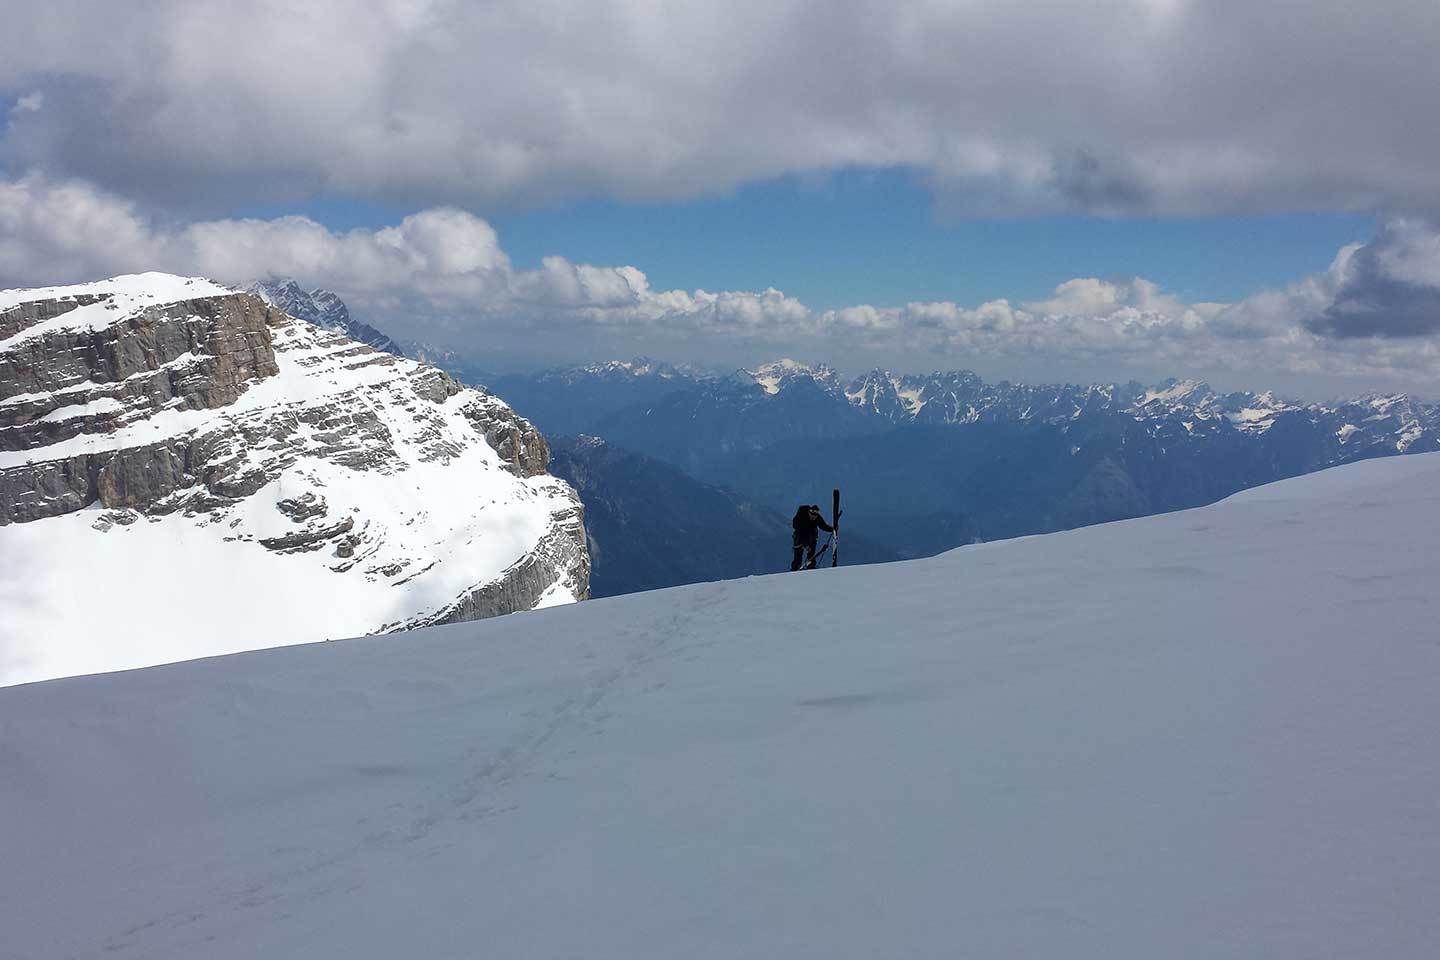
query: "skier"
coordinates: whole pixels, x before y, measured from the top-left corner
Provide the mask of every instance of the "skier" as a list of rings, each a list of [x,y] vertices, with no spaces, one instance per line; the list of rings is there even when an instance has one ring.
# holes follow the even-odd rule
[[[823,517],[817,504],[800,504],[792,520],[793,536],[793,557],[791,571],[802,570],[802,553],[805,557],[804,568],[813,568],[815,564],[818,531],[834,532],[832,527]]]

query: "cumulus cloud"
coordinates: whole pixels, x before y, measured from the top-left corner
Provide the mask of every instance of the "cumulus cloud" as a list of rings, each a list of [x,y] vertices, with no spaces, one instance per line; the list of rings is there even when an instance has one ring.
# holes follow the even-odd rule
[[[830,357],[859,367],[883,356],[913,366],[1039,364],[1052,371],[1082,368],[1152,376],[1219,370],[1355,377],[1409,377],[1412,382],[1440,383],[1440,228],[1414,218],[1391,220],[1370,242],[1342,248],[1326,271],[1233,303],[1186,303],[1147,279],[1076,278],[1059,284],[1049,298],[1020,304],[1001,298],[971,307],[946,300],[816,311],[780,291],[656,290],[636,266],[589,265],[549,256],[535,269],[516,269],[493,228],[479,216],[450,206],[426,209],[382,229],[336,232],[305,218],[235,219],[169,224],[147,217],[133,204],[92,185],[34,177],[0,182],[0,285],[41,285],[151,269],[208,276],[237,285],[264,276],[289,276],[339,292],[362,318],[398,338],[427,341],[468,352],[482,364],[515,345],[559,359],[579,360],[633,348],[689,356],[825,351]]]
[[[81,182],[57,183],[35,175],[18,181],[0,181],[0,285],[31,286],[155,269],[207,276],[233,285],[268,276],[292,276],[335,289],[398,336],[458,338],[499,328],[542,324],[552,336],[574,326],[656,328],[678,334],[701,331],[713,334],[769,337],[813,327],[813,316],[800,302],[773,289],[760,292],[654,291],[639,268],[581,265],[558,256],[546,257],[537,270],[515,270],[488,222],[456,207],[431,208],[408,216],[395,226],[336,233],[305,217],[217,220],[170,226],[148,219],[130,202]]]
[[[337,285],[363,292],[403,287],[422,280],[440,296],[485,296],[511,272],[494,231],[481,219],[454,209],[427,210],[386,229],[336,234],[304,217],[208,221],[167,228],[142,215],[132,203],[83,183],[56,183],[37,176],[0,183],[0,275],[12,282],[35,282],[37,278],[69,278],[157,268],[208,275],[231,282],[273,272],[278,264],[296,275],[329,276]]]
[[[1440,26],[1432,0],[1391,0],[1359,17],[1351,0],[1256,4],[1250,0],[1098,0],[1083,4],[855,0],[839,6],[792,0],[736,0],[723,4],[656,4],[642,0],[463,2],[459,0],[313,0],[300,5],[272,0],[52,0],[11,6],[0,39],[0,100],[22,98],[45,109],[12,111],[0,132],[0,166],[13,178],[31,170],[92,181],[118,193],[194,213],[326,193],[385,199],[411,209],[448,201],[479,209],[584,196],[661,199],[715,192],[778,175],[849,167],[908,166],[924,172],[944,207],[962,214],[1004,215],[1061,210],[1115,215],[1440,207],[1440,125],[1425,122],[1440,84]]]
[[[1440,332],[1440,232],[1432,225],[1413,219],[1402,219],[1386,224],[1372,242],[1353,249],[1332,268],[1334,288],[1328,304],[1305,319],[1307,327],[1319,333],[1342,338],[1363,337],[1412,338]]]

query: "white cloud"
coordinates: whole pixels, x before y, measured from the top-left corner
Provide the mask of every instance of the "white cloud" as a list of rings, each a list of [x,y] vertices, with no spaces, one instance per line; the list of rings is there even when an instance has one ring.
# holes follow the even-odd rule
[[[665,198],[712,193],[752,180],[853,166],[909,166],[925,172],[950,210],[991,214],[1061,210],[1120,214],[1440,207],[1440,125],[1425,122],[1440,84],[1440,23],[1431,0],[1388,0],[1358,17],[1350,0],[1279,4],[1237,0],[1098,0],[1083,4],[861,0],[836,6],[792,0],[735,0],[722,4],[657,4],[644,0],[462,2],[458,0],[308,0],[303,4],[266,0],[51,0],[10,5],[0,42],[0,97],[44,97],[45,110],[14,112],[0,135],[0,169],[86,179],[147,202],[215,209],[329,192],[383,199],[411,208],[449,201],[474,208],[582,196]]]
[[[1090,369],[1158,375],[1220,370],[1247,372],[1259,380],[1271,374],[1386,377],[1440,385],[1440,309],[1423,312],[1440,301],[1440,228],[1415,218],[1391,221],[1371,242],[1342,248],[1327,271],[1232,304],[1184,303],[1143,277],[1120,282],[1083,277],[1061,283],[1047,300],[1017,305],[1001,298],[972,307],[946,301],[816,311],[779,291],[654,290],[635,266],[595,266],[547,256],[537,270],[516,270],[487,221],[450,206],[424,210],[382,229],[335,232],[305,218],[222,220],[168,226],[143,216],[134,205],[92,186],[33,178],[0,182],[0,284],[34,286],[151,269],[203,275],[236,284],[267,275],[289,276],[338,291],[361,318],[399,338],[431,340],[480,354],[518,344],[553,357],[593,360],[580,351],[668,348],[696,359],[713,350],[812,352],[818,344],[841,361],[866,366],[877,356],[908,358],[912,365],[1042,364],[1047,370]]]
[[[1397,218],[1387,223],[1383,235],[1383,243],[1376,249],[1380,268],[1391,279],[1419,286],[1440,287],[1440,231],[1434,223],[1415,218]]]
[[[1085,315],[1112,314],[1125,311],[1131,315],[1148,314],[1164,314],[1179,316],[1194,313],[1194,319],[1208,318],[1218,311],[1220,305],[1209,304],[1185,305],[1171,295],[1166,294],[1155,284],[1143,278],[1134,278],[1125,282],[1106,281],[1094,278],[1079,278],[1059,284],[1052,299],[1026,304],[1027,309],[1037,313],[1061,315]]]
[[[448,207],[420,211],[387,228],[336,233],[307,218],[217,220],[167,228],[142,216],[133,204],[82,183],[56,184],[35,176],[17,181],[0,181],[0,283],[26,286],[153,269],[208,276],[233,285],[269,275],[293,276],[337,290],[358,307],[375,309],[396,335],[455,335],[462,327],[484,329],[541,322],[557,331],[578,325],[641,326],[676,332],[772,336],[809,324],[810,312],[799,302],[773,289],[760,292],[653,291],[644,273],[631,266],[599,267],[547,256],[538,270],[515,271],[490,224],[468,212]],[[435,322],[437,329],[416,328],[417,322]]]

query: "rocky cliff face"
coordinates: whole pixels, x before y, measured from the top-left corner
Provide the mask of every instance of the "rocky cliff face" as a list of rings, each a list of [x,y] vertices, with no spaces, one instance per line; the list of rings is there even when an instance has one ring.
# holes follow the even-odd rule
[[[76,287],[0,292],[0,608],[0,682],[144,664],[255,646],[341,637],[493,615],[586,597],[589,573],[579,500],[566,484],[546,474],[549,452],[539,431],[495,397],[464,387],[439,370],[402,359],[288,316],[260,298],[199,280],[149,274]]]

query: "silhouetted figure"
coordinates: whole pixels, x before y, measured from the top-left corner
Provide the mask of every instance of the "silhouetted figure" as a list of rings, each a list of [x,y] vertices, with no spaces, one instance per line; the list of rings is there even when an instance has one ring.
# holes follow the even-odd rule
[[[815,563],[818,532],[822,530],[828,532],[834,530],[823,517],[817,504],[802,504],[797,510],[792,520],[793,536],[793,547],[792,572],[802,569],[802,554],[805,559],[804,568],[813,568]]]

